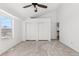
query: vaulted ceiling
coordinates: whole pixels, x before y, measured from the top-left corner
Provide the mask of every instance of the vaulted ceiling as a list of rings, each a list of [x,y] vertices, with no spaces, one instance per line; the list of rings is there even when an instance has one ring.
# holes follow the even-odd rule
[[[44,14],[49,13],[54,11],[58,8],[59,4],[60,3],[39,3],[42,4],[49,6],[47,7],[49,8],[45,9],[38,7],[38,12],[34,12],[34,10],[33,6],[26,8],[22,8],[23,6],[31,4],[32,3],[0,3],[0,8],[8,12],[8,13],[12,13],[11,14],[18,17],[22,19],[26,19],[27,17],[31,17],[42,16]]]

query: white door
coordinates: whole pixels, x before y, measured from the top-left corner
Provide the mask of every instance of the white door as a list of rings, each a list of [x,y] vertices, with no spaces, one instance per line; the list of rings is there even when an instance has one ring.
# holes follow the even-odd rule
[[[26,40],[37,40],[38,38],[38,32],[37,23],[33,23],[29,22],[27,23],[26,24],[26,31],[25,29],[26,35]]]
[[[43,23],[39,23],[39,32],[38,30],[39,36],[39,40],[50,40],[50,23],[46,22],[41,22]]]

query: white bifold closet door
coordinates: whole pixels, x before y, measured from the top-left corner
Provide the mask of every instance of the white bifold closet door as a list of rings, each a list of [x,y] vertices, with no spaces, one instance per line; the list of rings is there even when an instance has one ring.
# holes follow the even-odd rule
[[[51,39],[50,35],[51,36],[50,32],[51,33],[50,29],[51,25],[50,27],[50,22],[49,21],[45,19],[46,20],[41,20],[34,22],[36,21],[30,21],[32,22],[28,21],[30,22],[26,22],[25,29],[25,40],[38,40],[36,41],[41,40],[50,40]]]
[[[39,37],[38,39],[41,40],[50,40],[50,24],[46,22],[40,22],[42,23],[38,23],[38,29],[39,27],[38,32],[38,36],[39,34],[38,38]]]
[[[37,40],[38,38],[38,32],[37,23],[32,23],[28,22],[30,23],[26,23],[26,28],[25,33],[26,31],[26,37],[25,35],[26,39],[27,40]]]

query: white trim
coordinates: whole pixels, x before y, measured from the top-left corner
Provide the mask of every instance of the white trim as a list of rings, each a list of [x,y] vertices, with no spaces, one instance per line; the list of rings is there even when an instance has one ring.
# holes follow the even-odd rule
[[[24,20],[23,25],[23,31],[22,29],[23,33],[23,41],[25,41],[25,24],[26,22]]]
[[[1,27],[1,21],[0,24],[0,41],[1,39],[1,29],[2,25]]]
[[[12,39],[16,38],[15,37],[15,36],[14,33],[15,35],[14,31],[15,33],[14,28],[14,20],[12,20]]]
[[[4,14],[8,14],[7,15],[17,19],[17,20],[21,20],[21,19],[9,13],[2,9],[0,9],[0,11],[4,13]]]

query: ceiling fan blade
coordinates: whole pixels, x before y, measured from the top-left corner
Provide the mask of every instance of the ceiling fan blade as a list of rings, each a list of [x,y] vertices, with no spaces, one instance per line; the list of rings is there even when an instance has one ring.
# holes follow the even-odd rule
[[[25,8],[32,6],[33,5],[28,5],[26,6],[22,7]]]
[[[46,5],[38,4],[37,3],[38,6],[43,8],[47,8],[47,6]]]

